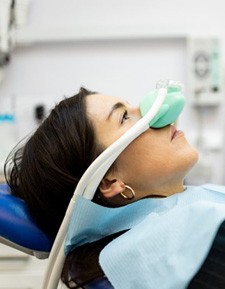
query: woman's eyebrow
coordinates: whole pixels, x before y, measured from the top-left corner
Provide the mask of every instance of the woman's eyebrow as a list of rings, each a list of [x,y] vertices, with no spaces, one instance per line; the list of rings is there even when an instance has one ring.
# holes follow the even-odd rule
[[[107,118],[107,120],[109,120],[114,112],[119,109],[122,108],[126,107],[125,106],[123,103],[119,102],[117,102],[117,103],[113,105],[111,110]]]

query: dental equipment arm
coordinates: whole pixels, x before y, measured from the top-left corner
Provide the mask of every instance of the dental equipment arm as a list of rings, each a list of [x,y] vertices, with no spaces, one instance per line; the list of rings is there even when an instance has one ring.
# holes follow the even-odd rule
[[[157,123],[164,115],[169,117],[160,124],[163,126],[173,123],[177,118],[184,106],[184,98],[180,91],[180,86],[177,82],[168,81],[160,83],[157,91],[153,94],[149,94],[145,99],[153,97],[153,101],[148,102],[147,105],[150,105],[146,114],[131,128],[120,138],[110,146],[91,164],[82,177],[77,186],[73,196],[70,202],[64,218],[52,248],[49,259],[49,265],[46,271],[45,277],[42,289],[56,289],[60,276],[62,267],[65,260],[64,247],[64,242],[71,215],[78,195],[82,195],[88,199],[92,199],[101,180],[112,164],[123,150],[136,138],[151,126],[154,127],[154,123]],[[181,100],[180,101],[179,109],[177,111],[177,98],[174,103],[173,98],[167,98],[169,86],[175,94],[179,94]],[[174,112],[168,114],[169,109]],[[143,102],[142,107],[146,105]]]

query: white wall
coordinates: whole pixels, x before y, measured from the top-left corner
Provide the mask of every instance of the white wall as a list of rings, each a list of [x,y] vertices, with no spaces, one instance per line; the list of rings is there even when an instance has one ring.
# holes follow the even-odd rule
[[[117,27],[121,29],[129,28],[142,33],[147,31],[153,34],[187,34],[191,33],[218,34],[224,35],[224,31],[223,27],[224,21],[224,0],[191,0],[187,1],[179,0],[107,0],[109,1],[101,0],[41,0],[37,1],[31,0],[30,19],[29,25],[33,29],[47,26],[48,28],[63,27],[81,27],[88,27],[90,28],[101,27],[102,31],[106,31],[113,26],[115,31]],[[93,35],[96,33],[93,29]]]
[[[16,138],[20,138],[35,126],[33,115],[33,105],[42,102],[49,106],[64,96],[76,93],[79,87],[83,85],[91,89],[126,98],[129,102],[138,102],[138,99],[150,89],[154,88],[156,81],[163,78],[179,79],[187,86],[187,65],[186,36],[191,35],[208,36],[215,35],[225,41],[224,29],[225,25],[224,11],[225,5],[223,0],[209,1],[210,0],[188,1],[170,0],[166,1],[158,0],[107,0],[42,0],[36,1],[32,0],[30,4],[27,26],[17,34],[17,46],[13,52],[11,62],[7,69],[4,80],[0,85],[0,109],[6,99],[13,98],[16,104],[17,123]],[[218,151],[209,154],[209,161],[218,164],[212,168],[212,181],[222,183],[224,179],[222,152]],[[179,123],[186,130],[192,141],[195,124],[196,113],[188,103]],[[214,128],[218,127],[219,133],[223,128],[223,121],[219,113],[220,124],[218,124],[218,113],[210,113],[207,117]],[[0,135],[1,140],[5,137],[2,129]]]

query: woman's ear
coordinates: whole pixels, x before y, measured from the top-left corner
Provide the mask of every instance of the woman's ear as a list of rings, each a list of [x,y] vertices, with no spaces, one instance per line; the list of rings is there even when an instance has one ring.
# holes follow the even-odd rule
[[[119,194],[125,190],[125,186],[123,182],[119,180],[115,179],[112,178],[112,179],[105,177],[104,177],[101,182],[99,186],[99,188],[102,194],[105,198],[111,198]]]

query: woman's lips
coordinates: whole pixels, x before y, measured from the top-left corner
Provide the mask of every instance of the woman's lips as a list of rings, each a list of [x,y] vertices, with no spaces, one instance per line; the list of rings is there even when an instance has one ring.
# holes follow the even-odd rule
[[[180,130],[177,130],[175,126],[171,126],[172,130],[171,135],[171,141],[177,137],[185,134]]]

